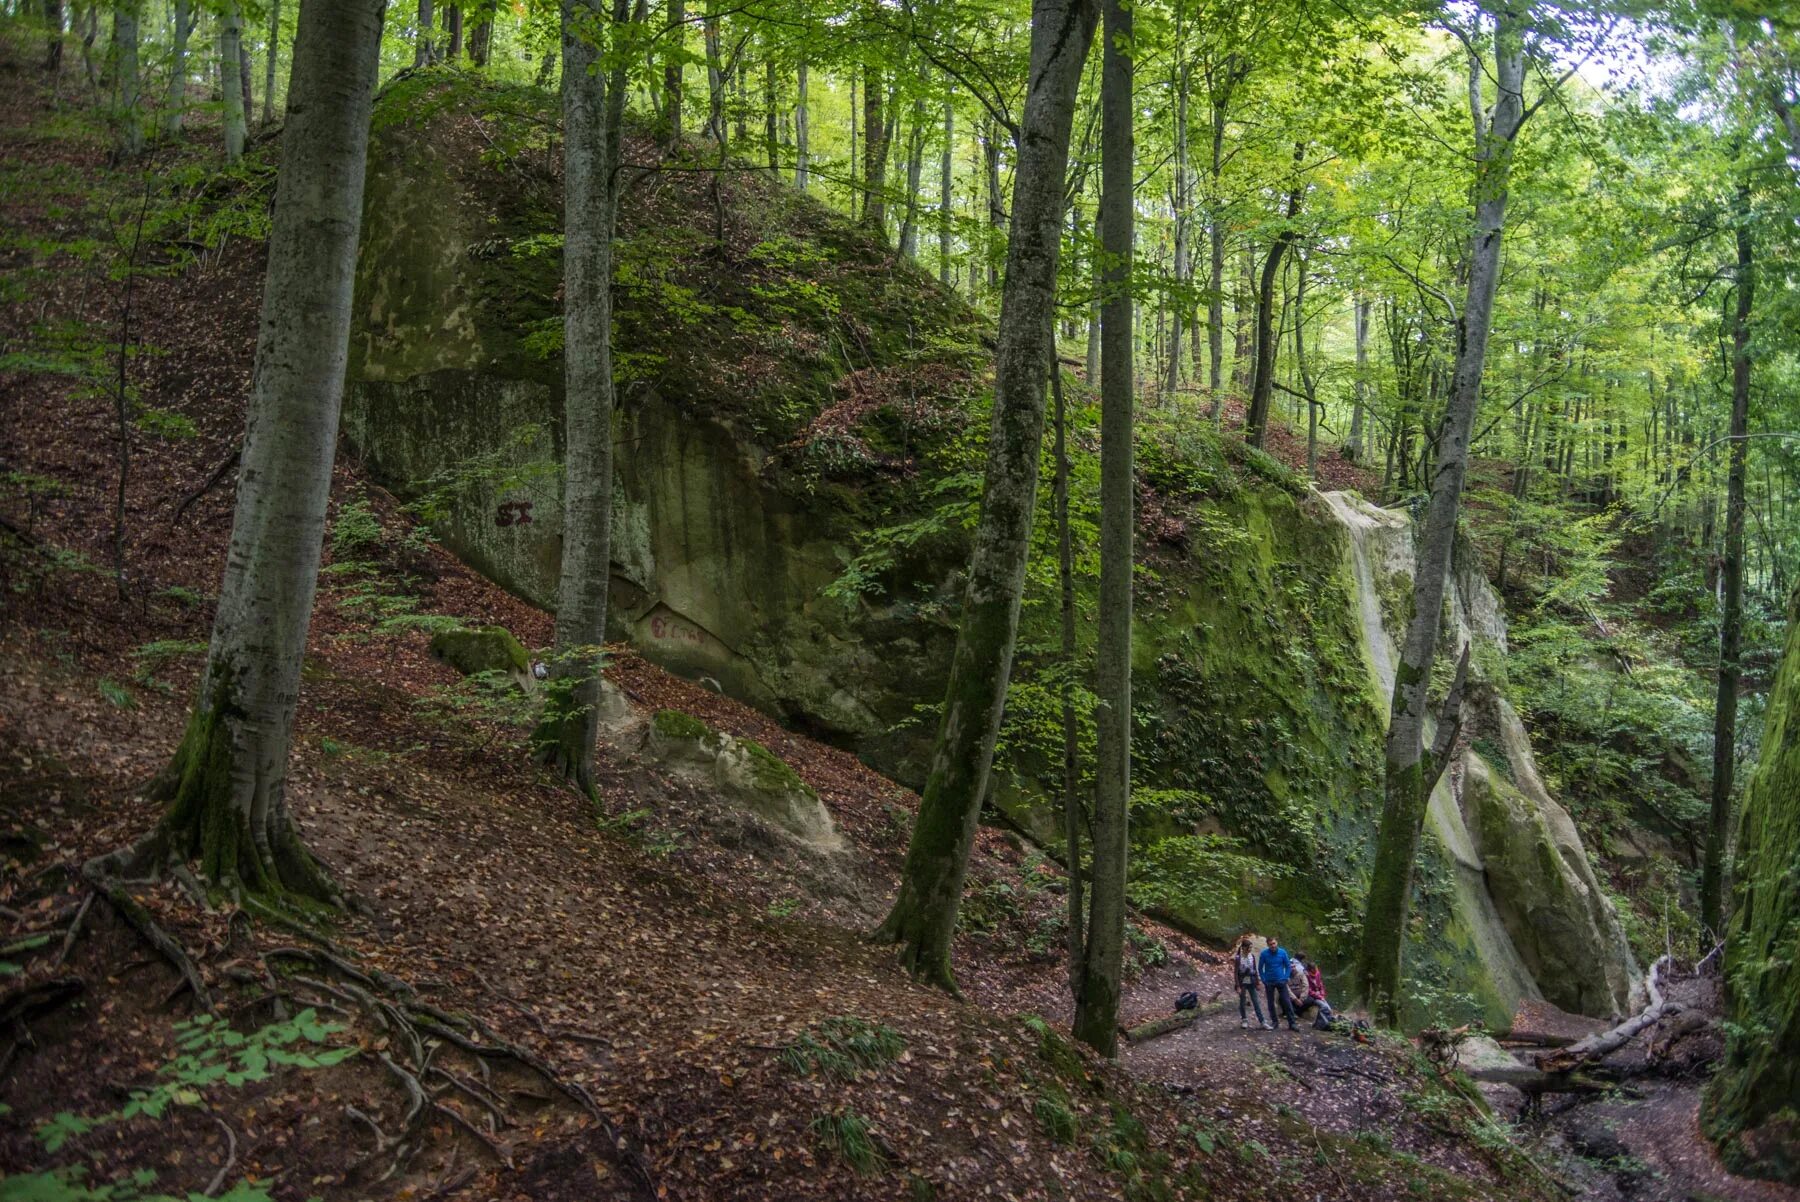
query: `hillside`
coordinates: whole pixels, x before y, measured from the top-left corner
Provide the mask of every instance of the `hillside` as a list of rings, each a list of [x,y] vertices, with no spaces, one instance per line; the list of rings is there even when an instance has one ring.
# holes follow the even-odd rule
[[[611,1198],[1565,1198],[1782,1198],[1670,1138],[1695,1124],[1694,1085],[1659,1081],[1584,1133],[1508,1124],[1522,1096],[1477,1085],[1395,1032],[1252,1032],[1232,1025],[1221,943],[1241,930],[1275,931],[1319,950],[1336,979],[1346,909],[1365,888],[1389,661],[1412,537],[1402,516],[1296,479],[1305,448],[1283,430],[1271,458],[1207,428],[1149,424],[1142,461],[1146,565],[1137,656],[1150,728],[1124,1023],[1162,1018],[1191,989],[1206,1009],[1194,1026],[1103,1061],[1069,1039],[1061,870],[1045,850],[1045,747],[1026,694],[1007,736],[1006,784],[978,841],[957,941],[960,999],[915,983],[865,937],[893,894],[918,798],[919,710],[940,682],[986,371],[981,320],[837,218],[752,177],[726,189],[720,240],[708,185],[677,173],[642,179],[626,220],[625,353],[618,613],[596,808],[529,766],[532,701],[504,670],[464,675],[432,652],[444,630],[502,626],[534,655],[550,644],[556,509],[555,184],[538,95],[487,91],[481,119],[447,99],[490,85],[417,72],[382,97],[370,237],[359,278],[355,374],[285,796],[313,847],[357,899],[352,913],[294,917],[174,877],[95,900],[79,869],[154,823],[144,787],[182,735],[226,549],[262,271],[261,214],[278,147],[264,140],[225,185],[203,184],[197,142],[161,148],[154,172],[177,181],[119,273],[83,266],[134,199],[150,208],[152,171],[115,165],[100,123],[52,104],[0,42],[9,290],[0,298],[7,489],[0,512],[0,809],[4,810],[0,1198]],[[1632,1006],[1634,963],[1577,832],[1542,783],[1500,673],[1483,671],[1473,742],[1435,806],[1415,960],[1432,968],[1413,1025],[1486,1017],[1495,1030],[1541,1018],[1585,1035]],[[1507,629],[1476,556],[1460,560],[1450,625],[1498,663]],[[119,397],[108,389],[120,311],[131,314],[129,471],[119,484]],[[1039,580],[1026,612],[1021,681],[1041,687],[1053,621]],[[1076,471],[1091,477],[1093,412],[1084,403]],[[1544,1001],[1577,958],[1599,969],[1566,994]]]

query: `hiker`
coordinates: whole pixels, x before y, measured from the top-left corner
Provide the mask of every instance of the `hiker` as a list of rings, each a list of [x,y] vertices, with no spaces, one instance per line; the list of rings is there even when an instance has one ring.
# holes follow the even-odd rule
[[[1280,946],[1277,937],[1268,936],[1266,948],[1258,956],[1259,975],[1264,986],[1268,1008],[1269,1021],[1265,1024],[1268,1029],[1275,1029],[1277,998],[1290,1030],[1298,1030],[1295,1011],[1290,990],[1291,958],[1288,952]]]
[[[1291,954],[1289,974],[1289,992],[1296,1014],[1303,1016],[1310,1002],[1310,983],[1307,963],[1303,953],[1294,950]]]
[[[1316,962],[1308,959],[1306,970],[1308,993],[1310,1003],[1317,1006],[1318,1012],[1316,1023],[1328,1025],[1335,1019],[1335,1013],[1327,999],[1321,971]]]
[[[1258,1027],[1266,1029],[1272,1025],[1264,1019],[1259,994],[1257,960],[1250,935],[1245,934],[1241,938],[1232,959],[1237,988],[1241,1028],[1250,1029],[1250,1023],[1246,1015],[1246,998],[1255,1015]]]

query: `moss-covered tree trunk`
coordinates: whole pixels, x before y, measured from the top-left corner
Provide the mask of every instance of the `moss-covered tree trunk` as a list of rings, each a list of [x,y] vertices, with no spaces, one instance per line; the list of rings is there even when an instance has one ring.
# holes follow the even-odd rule
[[[1094,0],[1034,0],[1029,85],[1023,116],[996,365],[995,392],[983,497],[970,559],[947,692],[896,902],[873,938],[900,945],[902,962],[916,975],[953,990],[950,950],[967,862],[988,780],[1012,662],[1035,506],[1053,326],[1065,174],[1076,93],[1096,19]]]
[[[224,887],[265,894],[289,891],[333,901],[336,892],[302,845],[286,803],[286,766],[326,516],[346,361],[367,146],[384,6],[382,0],[307,0],[301,8],[271,233],[261,320],[231,540],[203,682],[184,739],[158,786],[171,805],[156,834],[123,859],[126,867],[155,868],[163,857],[198,860],[207,876]]]
[[[599,69],[607,22],[600,0],[566,0],[563,6],[564,233],[565,522],[556,624],[556,642],[544,714],[534,738],[538,757],[586,795],[592,796],[610,567],[614,387],[611,344],[612,239],[617,203],[625,82],[623,54],[616,54],[610,71]],[[621,26],[629,15],[628,0],[614,0],[612,22]]]
[[[1469,249],[1469,275],[1459,330],[1459,348],[1431,480],[1430,501],[1416,559],[1413,608],[1396,671],[1386,743],[1385,795],[1363,929],[1357,984],[1361,996],[1389,1026],[1398,1024],[1401,999],[1402,962],[1416,857],[1429,797],[1450,753],[1452,729],[1441,729],[1429,755],[1423,745],[1430,679],[1436,654],[1446,583],[1451,564],[1472,426],[1476,413],[1501,263],[1502,240],[1514,143],[1527,115],[1523,100],[1524,44],[1520,16],[1505,8],[1496,17],[1494,49],[1497,94],[1490,119],[1472,103],[1476,159],[1475,222]],[[1472,52],[1469,65],[1477,90],[1487,70]],[[1454,687],[1444,718],[1452,722],[1460,687]]]
[[[1125,925],[1131,750],[1131,647],[1134,505],[1133,454],[1134,358],[1132,270],[1135,196],[1133,122],[1133,10],[1124,0],[1106,0],[1103,43],[1101,150],[1103,244],[1105,272],[1102,300],[1101,392],[1100,574],[1096,656],[1096,779],[1089,911],[1081,983],[1075,998],[1074,1035],[1106,1056],[1115,1054]]]
[[[1736,864],[1737,898],[1725,954],[1730,1023],[1724,1061],[1705,1094],[1701,1120],[1709,1136],[1719,1142],[1727,1163],[1736,1170],[1800,1185],[1800,645],[1800,595],[1791,601],[1785,655],[1769,698],[1761,759],[1745,791]]]
[[[1736,236],[1735,306],[1733,326],[1733,386],[1730,428],[1731,443],[1727,484],[1726,521],[1721,577],[1720,651],[1716,690],[1710,811],[1703,860],[1700,896],[1702,928],[1709,940],[1725,930],[1723,907],[1726,847],[1730,826],[1735,763],[1737,713],[1742,651],[1748,406],[1751,380],[1750,330],[1754,290],[1754,259],[1749,222],[1748,188],[1741,189]]]

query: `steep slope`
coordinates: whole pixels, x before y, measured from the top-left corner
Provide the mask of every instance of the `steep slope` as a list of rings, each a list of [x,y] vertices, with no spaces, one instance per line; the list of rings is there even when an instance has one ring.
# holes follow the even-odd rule
[[[626,367],[614,539],[614,632],[655,662],[848,747],[892,778],[915,784],[948,654],[984,417],[978,325],[951,295],[817,205],[757,173],[701,177],[676,164],[637,179],[626,205],[618,343]],[[1277,931],[1336,965],[1352,945],[1381,796],[1381,741],[1392,668],[1383,666],[1410,582],[1410,524],[1345,498],[1322,498],[1234,439],[1175,421],[1150,431],[1141,457],[1144,561],[1134,648],[1137,900],[1220,940],[1246,928]],[[523,598],[551,600],[559,545],[556,186],[541,95],[424,71],[392,88],[379,105],[346,429],[373,474],[411,503],[451,550]],[[1487,586],[1465,572],[1457,619],[1477,633],[1491,688],[1484,711],[1502,773],[1473,756],[1439,791],[1413,946],[1415,1022],[1481,1016],[1505,1026],[1520,1001],[1540,997],[1599,1016],[1624,1008],[1633,970],[1617,921],[1571,826],[1538,782],[1522,732],[1502,700],[1505,623]],[[1040,581],[1022,617],[1020,666],[993,804],[1051,848],[1059,825],[1044,800],[1054,786],[1055,612]],[[1094,459],[1091,432],[1073,438],[1078,481]]]

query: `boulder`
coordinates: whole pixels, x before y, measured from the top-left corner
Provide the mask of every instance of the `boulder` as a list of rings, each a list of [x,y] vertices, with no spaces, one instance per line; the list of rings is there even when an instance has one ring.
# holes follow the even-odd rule
[[[787,764],[756,741],[713,730],[698,719],[680,711],[662,709],[648,722],[643,749],[651,759],[679,773],[711,784],[723,796],[804,843],[820,850],[838,851],[843,845],[819,796]]]
[[[535,691],[536,685],[528,652],[516,637],[503,627],[488,625],[475,627],[461,627],[439,631],[431,637],[430,651],[433,656],[464,674],[500,673],[510,677],[526,694]]]

